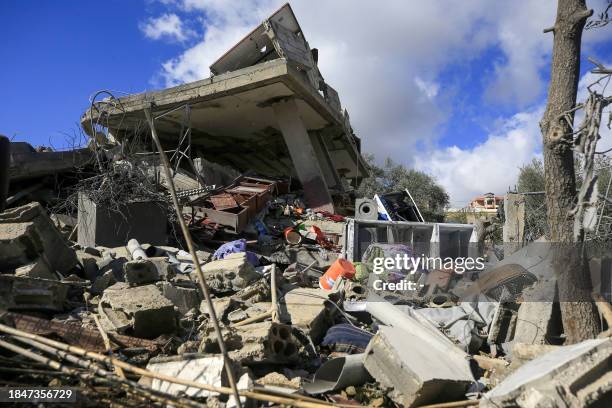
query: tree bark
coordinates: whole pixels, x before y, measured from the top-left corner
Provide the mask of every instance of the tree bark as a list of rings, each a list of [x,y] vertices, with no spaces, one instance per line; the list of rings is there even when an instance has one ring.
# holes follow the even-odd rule
[[[563,324],[568,344],[595,337],[598,333],[599,321],[591,297],[592,286],[586,261],[582,255],[580,243],[574,242],[573,218],[571,214],[576,201],[576,185],[572,143],[573,113],[565,114],[575,107],[580,70],[581,38],[586,19],[592,14],[592,10],[588,10],[584,0],[558,0],[558,6],[555,27],[544,31],[553,31],[554,37],[550,82],[546,110],[540,124],[543,137],[543,146],[547,211],[547,220],[554,252],[553,266],[558,280],[559,296]]]

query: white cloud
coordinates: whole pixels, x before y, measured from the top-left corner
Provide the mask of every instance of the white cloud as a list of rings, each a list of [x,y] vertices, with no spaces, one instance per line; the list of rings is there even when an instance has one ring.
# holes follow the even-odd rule
[[[229,2],[222,0],[182,0],[181,9],[185,11],[196,11],[204,13],[205,23],[203,39],[194,46],[188,49],[178,56],[167,61],[162,64],[162,75],[165,79],[167,85],[173,85],[205,78],[210,75],[209,66],[232,46],[240,40],[273,11],[273,1],[261,0],[252,1],[242,0],[236,0]]]
[[[414,78],[414,81],[419,90],[429,99],[434,99],[437,95],[439,91],[439,86],[436,82],[430,81],[426,81],[418,76]]]
[[[495,16],[498,20],[494,23],[493,36],[502,53],[503,57],[495,63],[494,75],[486,92],[487,100],[491,102],[499,102],[520,108],[536,102],[545,95],[547,84],[542,78],[542,73],[548,73],[550,64],[553,39],[553,33],[543,33],[543,29],[555,25],[557,0],[529,0],[518,3],[514,2],[507,2],[507,8],[498,4],[490,9],[496,9]],[[596,43],[608,40],[609,31],[606,35],[606,30],[586,30],[583,35],[583,45],[586,50]],[[588,6],[594,9],[596,13],[604,9],[604,4],[608,0],[593,0],[588,2]]]
[[[485,141],[472,148],[462,149],[456,146],[435,150],[415,161],[416,167],[435,176],[450,194],[453,208],[465,206],[474,196],[489,192],[504,194],[509,188],[513,188],[517,181],[519,168],[536,157],[541,157],[542,137],[539,126],[546,105],[542,104],[534,110],[519,113],[501,123],[497,131],[489,135]],[[606,127],[610,106],[604,112],[597,151],[602,151],[612,148],[612,130]],[[591,73],[587,73],[580,79],[577,97],[577,103],[584,102],[588,94],[587,87],[602,77]],[[612,95],[612,82],[606,87],[605,81],[593,88],[606,96]],[[575,126],[579,125],[583,116],[580,112],[576,117]],[[604,63],[605,67],[612,65]]]
[[[192,32],[184,27],[183,23],[177,14],[164,14],[156,18],[149,18],[145,23],[141,23],[139,27],[146,37],[156,40],[163,38],[179,41],[184,41],[193,34]]]
[[[464,149],[454,146],[434,151],[428,156],[421,157],[416,162],[416,167],[435,176],[446,189],[451,197],[453,207],[460,207],[466,205],[474,196],[489,192],[503,194],[516,183],[520,166],[539,156],[541,144],[541,136],[538,123],[542,116],[543,108],[532,111],[519,113],[502,123],[499,130],[487,137],[486,141],[472,148]]]
[[[553,0],[527,0],[520,8],[501,0],[494,8],[488,0],[471,0],[463,2],[408,2],[401,0],[391,0],[382,4],[367,2],[356,4],[349,0],[299,0],[291,3],[311,46],[319,48],[319,66],[326,80],[339,91],[343,104],[350,112],[354,128],[363,139],[364,149],[382,159],[388,155],[400,162],[410,163],[417,143],[430,144],[435,141],[452,108],[447,94],[439,86],[435,76],[452,62],[472,60],[493,45],[499,45],[512,68],[505,69],[501,61],[493,75],[509,76],[510,90],[524,96],[521,101],[531,100],[541,93],[538,70],[524,67],[532,54],[540,58],[546,44],[541,29],[549,24]],[[220,0],[183,0],[181,10],[204,15],[203,38],[199,43],[163,64],[162,74],[168,86],[209,77],[209,65],[284,2],[280,0],[239,0],[231,2]],[[513,95],[498,91],[500,100],[512,99]],[[520,38],[512,39],[508,32],[520,32]],[[526,41],[534,35],[543,40]],[[493,88],[499,84],[491,79]]]

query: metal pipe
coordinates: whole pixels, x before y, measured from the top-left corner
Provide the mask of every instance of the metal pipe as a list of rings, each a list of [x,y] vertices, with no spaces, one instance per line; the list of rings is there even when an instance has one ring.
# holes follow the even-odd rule
[[[157,391],[131,380],[121,378],[113,373],[103,369],[96,365],[93,361],[80,358],[63,351],[54,348],[33,340],[15,336],[16,340],[29,345],[49,354],[55,355],[60,358],[87,370],[90,370],[98,376],[110,381],[131,387],[131,390],[139,392],[149,398],[158,401],[175,403],[178,401],[185,405],[198,408],[204,405],[182,398],[176,397],[161,391]]]
[[[148,258],[145,252],[136,239],[130,239],[127,244],[127,248],[131,255],[133,260],[143,259],[148,259]]]
[[[232,390],[228,387],[216,386],[194,381],[182,379],[154,372],[134,366],[121,360],[98,353],[89,351],[79,347],[66,344],[4,325],[0,323],[0,332],[6,333],[16,337],[35,340],[39,342],[59,349],[90,358],[109,364],[114,364],[128,371],[138,375],[150,378],[155,378],[160,380],[225,394],[232,394]],[[333,406],[323,400],[317,403],[304,401],[302,397],[297,395],[288,394],[283,397],[278,397],[260,392],[258,392],[244,390],[239,393],[245,397],[263,401],[271,402],[305,408],[320,408]],[[34,353],[37,357],[47,359]]]
[[[154,121],[151,114],[151,108],[149,107],[144,110],[150,128],[152,137],[158,150],[165,173],[179,224],[191,255],[201,289],[206,300],[208,309],[217,337],[217,341],[221,352],[224,358],[224,364],[230,385],[233,392],[236,404],[238,408],[242,406],[230,359],[224,342],[216,313],[210,296],[209,289],[204,277],[194,246],[191,236],[182,214],[170,168],[170,164],[162,146],[156,131]]]

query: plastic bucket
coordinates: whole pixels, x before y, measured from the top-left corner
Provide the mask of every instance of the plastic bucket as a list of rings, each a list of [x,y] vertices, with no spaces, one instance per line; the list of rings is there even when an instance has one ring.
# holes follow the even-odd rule
[[[341,258],[338,258],[319,279],[319,284],[320,288],[328,291],[332,289],[337,279],[343,277],[348,279],[352,279],[355,274],[355,268],[353,264],[349,261]]]

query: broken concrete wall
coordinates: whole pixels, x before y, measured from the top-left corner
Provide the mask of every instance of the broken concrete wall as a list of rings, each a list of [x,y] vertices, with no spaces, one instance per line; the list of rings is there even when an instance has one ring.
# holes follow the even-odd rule
[[[456,359],[452,343],[445,343],[436,341],[436,337],[429,335],[427,329],[423,329],[420,335],[397,328],[386,326],[381,326],[378,333],[373,337],[365,352],[366,356],[364,363],[366,370],[384,387],[389,388],[389,395],[394,401],[402,406],[411,407],[442,401],[460,400],[469,386],[474,380],[467,360]],[[433,340],[428,342],[427,337]]]
[[[130,238],[156,245],[165,245],[167,240],[166,225],[167,214],[163,206],[153,202],[138,202],[124,203],[118,208],[112,209],[102,204],[95,204],[85,193],[80,193],[78,199],[78,243],[83,246],[96,246],[117,247],[125,244]]]
[[[0,310],[21,311],[52,312],[56,313],[61,312],[65,309],[65,303],[68,295],[69,285],[58,281],[38,279],[25,277],[17,277],[10,275],[0,275]]]
[[[504,408],[585,407],[589,406],[598,407],[609,407],[612,402],[612,338],[588,340],[574,345],[561,347],[523,365],[492,390],[485,394],[479,405],[483,408]]]
[[[10,157],[9,178],[14,181],[43,177],[57,174],[74,170],[85,166],[93,160],[93,152],[87,148],[64,151],[37,151],[30,144],[23,142],[13,142],[11,145]]]
[[[124,283],[118,283],[106,289],[99,304],[99,312],[102,317],[102,321],[106,329],[121,333],[130,332],[136,337],[153,338],[165,333],[172,333],[176,328],[176,316],[173,303],[165,297],[155,285],[150,285],[131,287]]]
[[[523,194],[508,193],[505,197],[504,202],[505,221],[503,228],[504,255],[508,256],[515,252],[524,245],[525,225],[525,202]]]
[[[38,260],[39,258],[44,260],[52,271],[57,271],[64,274],[68,272],[77,265],[78,261],[74,250],[68,246],[66,241],[57,229],[40,204],[36,203],[32,203],[8,210],[0,214],[0,259],[2,263],[0,268],[13,269]]]

